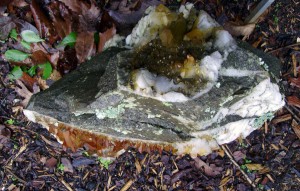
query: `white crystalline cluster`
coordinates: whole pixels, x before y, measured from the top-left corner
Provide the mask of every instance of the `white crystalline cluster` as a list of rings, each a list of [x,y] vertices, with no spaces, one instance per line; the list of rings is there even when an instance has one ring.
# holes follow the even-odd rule
[[[198,29],[206,30],[207,29],[211,29],[216,27],[220,27],[219,23],[218,23],[209,15],[204,11],[202,9],[199,13],[198,17],[195,24],[196,25]]]
[[[189,16],[192,8],[194,7],[192,3],[188,3],[184,5],[181,5],[179,9],[179,13],[182,13],[184,18],[187,19]]]
[[[152,73],[145,69],[141,69],[141,70],[136,71],[134,75],[135,75],[134,79],[135,79],[135,92],[144,96],[151,96],[156,98],[162,101],[171,102],[178,102],[187,101],[189,97],[187,97],[181,93],[177,92],[180,88],[184,88],[184,84],[183,83],[175,84],[172,79],[170,79],[164,76],[156,75]]]
[[[172,102],[183,101],[199,97],[210,90],[217,81],[219,71],[224,60],[226,60],[228,53],[236,48],[235,42],[231,35],[226,31],[222,30],[219,30],[212,35],[216,37],[207,42],[207,47],[214,48],[216,51],[211,54],[206,56],[200,60],[196,61],[200,70],[200,77],[207,81],[207,85],[201,90],[192,98],[189,98],[183,94],[177,91],[185,85],[183,84],[176,84],[170,79],[166,77],[153,74],[147,70],[141,69],[136,73],[135,80],[136,87],[135,88],[136,93],[146,96],[153,97],[160,100]],[[159,30],[169,25],[173,21],[174,15],[170,17],[171,13],[161,8],[159,9],[152,7],[147,10],[147,15],[140,20],[131,33],[126,39],[126,45],[134,47],[139,47],[158,37]],[[213,29],[221,26],[204,11],[200,11],[194,25],[195,29],[205,30],[213,34]],[[190,12],[193,7],[192,3],[180,6],[179,13],[183,13],[184,18],[188,18]],[[193,77],[196,73],[188,70],[187,72],[181,74],[181,77],[192,75]]]
[[[216,82],[218,78],[218,73],[220,68],[223,61],[222,55],[217,51],[215,51],[210,55],[206,56],[201,60],[200,65],[200,69],[202,77],[207,80],[212,82]]]

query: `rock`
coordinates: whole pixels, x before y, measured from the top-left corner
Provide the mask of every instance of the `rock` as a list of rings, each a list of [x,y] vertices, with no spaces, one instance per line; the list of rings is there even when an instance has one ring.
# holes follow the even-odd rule
[[[130,65],[136,58],[138,62],[148,62],[147,51],[137,53],[146,57],[136,56],[136,49],[129,50],[122,48],[111,48],[96,56],[54,84],[48,89],[33,96],[24,112],[28,119],[41,124],[57,137],[61,142],[75,150],[84,145],[95,150],[102,156],[116,156],[129,147],[135,147],[141,151],[160,150],[165,149],[177,154],[205,155],[218,148],[220,144],[231,142],[240,136],[245,137],[263,124],[267,120],[271,119],[273,113],[284,105],[283,98],[276,83],[276,79],[279,75],[279,62],[272,57],[252,48],[243,42],[236,43],[231,37],[222,42],[217,39],[230,35],[223,31],[217,31],[215,37],[218,42],[214,44],[210,42],[210,48],[198,55],[200,49],[198,44],[188,43],[183,42],[182,46],[192,53],[193,59],[185,51],[181,51],[176,54],[181,63],[184,70],[188,68],[197,69],[198,73],[192,73],[188,71],[187,79],[181,78],[181,85],[174,85],[177,75],[186,76],[182,74],[182,67],[172,73],[172,66],[169,68],[163,67],[164,72],[147,65]],[[163,78],[168,80],[160,83],[164,88],[157,88],[160,90],[165,89],[165,83],[171,84],[172,88],[159,92],[154,88],[156,83]],[[145,72],[134,73],[132,68],[142,71],[145,66],[150,72]],[[186,56],[190,61],[185,61]],[[194,64],[198,64],[196,68]]]

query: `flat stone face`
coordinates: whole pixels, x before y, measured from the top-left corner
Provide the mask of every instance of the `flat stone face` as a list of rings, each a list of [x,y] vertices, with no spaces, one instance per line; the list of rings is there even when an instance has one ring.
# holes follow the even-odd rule
[[[61,141],[74,150],[79,147],[86,146],[105,156],[115,156],[131,145],[141,150],[170,150],[177,154],[189,154],[193,156],[207,154],[222,144],[232,141],[239,137],[245,137],[262,125],[264,121],[271,119],[273,113],[285,104],[275,80],[279,75],[279,62],[272,57],[254,49],[242,42],[236,43],[225,30],[217,30],[214,35],[216,39],[212,39],[203,46],[191,43],[182,43],[183,51],[179,48],[169,54],[158,55],[163,49],[158,49],[157,53],[153,54],[155,65],[151,65],[151,51],[140,51],[137,55],[136,49],[111,48],[96,56],[54,84],[48,89],[33,96],[24,113],[30,120],[42,124]],[[151,43],[155,41],[142,39],[142,41],[133,35],[131,37],[132,43]],[[175,64],[165,65],[175,60],[167,60],[172,57],[176,57]],[[224,42],[217,39],[223,35],[228,37]],[[218,23],[214,23],[210,25],[218,28]],[[209,17],[205,15],[201,17]],[[157,62],[161,62],[160,66]]]

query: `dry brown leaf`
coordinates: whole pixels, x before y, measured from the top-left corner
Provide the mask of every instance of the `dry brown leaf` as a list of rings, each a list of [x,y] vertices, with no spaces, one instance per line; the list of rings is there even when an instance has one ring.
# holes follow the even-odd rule
[[[102,52],[103,49],[106,42],[112,38],[116,33],[116,29],[114,25],[112,25],[114,26],[102,33],[99,33],[99,38],[100,38],[98,46],[98,52]]]
[[[291,78],[289,79],[290,85],[295,86],[299,88],[300,88],[300,77],[296,78]]]
[[[224,24],[224,29],[228,31],[231,35],[236,36],[243,36],[243,40],[247,39],[253,31],[255,28],[255,24],[249,23],[251,24],[242,25],[238,25],[232,22],[228,22]]]
[[[48,57],[51,57],[49,56],[45,53],[45,52],[41,50],[36,50],[38,51],[34,51],[31,56],[31,58],[34,64],[42,64],[48,61]]]
[[[288,96],[287,99],[287,103],[292,106],[294,106],[300,108],[300,99],[298,97],[294,96]]]
[[[94,51],[94,32],[87,31],[85,32],[80,32],[77,36],[77,38],[76,42],[75,47],[77,58],[79,62],[80,63],[84,62],[87,58],[91,57]]]
[[[81,6],[84,6],[83,2],[78,0],[58,0],[63,3],[71,10],[76,13],[81,13]]]
[[[254,170],[258,171],[264,169],[264,167],[260,164],[245,164],[246,167],[250,170],[254,171]]]
[[[59,37],[62,39],[66,36],[72,32],[72,25],[73,21],[72,20],[73,18],[70,11],[63,5],[65,4],[56,1],[54,3],[53,1],[50,5],[49,4],[51,13],[53,20],[53,25]]]
[[[41,37],[44,38],[51,36],[55,36],[56,33],[55,32],[50,19],[46,16],[45,11],[40,8],[41,4],[36,0],[32,0],[32,2],[30,6],[30,8],[32,12],[35,23]],[[54,40],[55,39],[51,40],[54,41]]]
[[[27,89],[27,88],[21,80],[16,80],[16,82],[18,86],[15,87],[15,91],[16,91],[18,95],[24,98],[25,99],[21,102],[22,106],[26,107],[30,99],[33,94],[32,92]]]
[[[222,168],[221,167],[217,167],[214,165],[213,164],[209,165],[207,164],[197,157],[195,159],[194,157],[196,169],[197,168],[205,171],[203,172],[208,176],[214,176],[219,175],[222,170]]]
[[[245,158],[247,156],[241,151],[236,151],[232,154],[233,156],[235,161],[238,161]]]

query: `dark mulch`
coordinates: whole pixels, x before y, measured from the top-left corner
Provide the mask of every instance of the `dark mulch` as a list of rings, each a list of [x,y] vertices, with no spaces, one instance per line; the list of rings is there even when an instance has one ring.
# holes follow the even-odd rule
[[[195,160],[188,156],[176,156],[166,152],[160,153],[140,153],[133,149],[128,149],[109,165],[107,160],[88,153],[83,147],[74,153],[57,142],[49,132],[38,125],[27,121],[21,112],[20,102],[22,98],[18,96],[14,89],[15,83],[6,78],[11,69],[11,65],[1,59],[0,68],[0,182],[2,190],[148,190],[255,190],[246,178],[223,150],[217,151],[207,156],[199,157]],[[257,190],[300,190],[300,141],[295,132],[298,128],[298,136],[300,130],[298,118],[300,104],[291,101],[287,107],[278,112],[273,121],[267,123],[261,128],[255,131],[244,140],[237,140],[225,146],[226,149],[237,163],[240,169],[244,171],[249,179],[254,182]],[[254,46],[279,58],[282,63],[282,83],[287,95],[299,98],[299,88],[290,82],[298,83],[297,74],[299,70],[300,46],[296,39],[300,37],[299,14],[300,2],[293,0],[277,0],[272,6],[257,26],[247,41]],[[252,0],[233,0],[225,1],[208,0],[204,1],[196,1],[196,7],[204,9],[213,15],[219,20],[243,20],[249,13],[249,9],[255,5],[256,1]],[[7,50],[6,44],[2,44],[0,50],[2,54]],[[207,164],[205,168],[199,166],[203,163]]]

